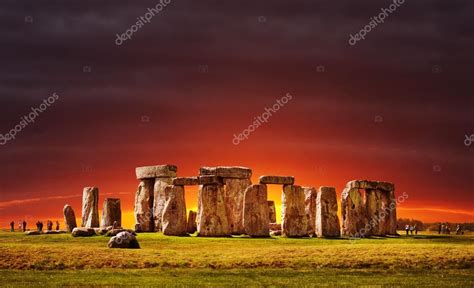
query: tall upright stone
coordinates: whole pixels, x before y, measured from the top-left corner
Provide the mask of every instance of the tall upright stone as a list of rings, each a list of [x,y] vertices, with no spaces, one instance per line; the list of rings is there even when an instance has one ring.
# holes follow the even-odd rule
[[[185,195],[184,186],[167,185],[164,191],[166,200],[165,205],[163,210],[162,221],[162,229],[164,235],[173,236],[183,236],[187,235],[187,227],[186,210]]]
[[[315,236],[316,210],[316,206],[317,190],[313,187],[303,187],[305,195],[305,212],[307,217],[308,225],[308,235],[313,236]]]
[[[198,205],[197,226],[198,236],[219,237],[226,236],[230,236],[231,233],[228,221],[224,199],[224,186],[220,177],[214,176],[206,177],[200,176],[200,186],[198,196]]]
[[[397,232],[397,222],[396,209],[397,203],[395,195],[395,189],[393,184],[391,190],[389,190],[389,201],[390,213],[388,226],[386,230],[386,233],[392,235],[398,235]]]
[[[98,204],[99,191],[97,187],[86,187],[83,189],[82,208],[82,222],[81,226],[83,227],[90,228],[99,227],[99,223]]]
[[[269,213],[269,223],[276,223],[276,213],[275,202],[273,201],[267,201],[268,205]]]
[[[136,226],[140,226],[140,231],[145,232],[154,232],[153,209],[153,199],[154,195],[153,191],[154,183],[154,178],[144,178],[146,179],[141,179],[136,193],[134,211],[135,220]]]
[[[120,199],[112,198],[106,198],[104,201],[102,214],[101,225],[102,227],[106,227],[113,226],[116,221],[117,226],[121,228],[121,210]]]
[[[66,204],[63,209],[64,219],[67,231],[71,233],[73,229],[77,227],[75,214],[73,209],[70,205]]]
[[[293,185],[283,185],[282,202],[282,237],[301,237],[308,236],[307,225],[307,219],[305,209],[305,196],[303,188],[301,186]]]
[[[196,224],[197,213],[194,211],[190,210],[188,215],[187,224],[187,233],[190,234],[194,234],[197,230],[197,222]]]
[[[337,213],[338,208],[336,191],[334,187],[323,187],[325,186],[319,188],[316,201],[316,233],[318,237],[340,237],[340,226],[339,219]]]
[[[163,226],[162,223],[162,217],[166,201],[165,188],[172,183],[172,178],[168,177],[161,177],[155,178],[154,187],[154,202],[153,209],[154,227],[155,231],[162,231]]]
[[[252,170],[246,167],[232,166],[219,166],[215,167],[200,167],[200,176],[216,176],[223,179],[224,187],[224,202],[226,206],[226,211],[231,234],[237,235],[244,234],[245,230],[243,224],[243,207],[244,193],[247,187],[252,184],[250,178],[252,175]]]
[[[264,184],[256,184],[247,187],[244,194],[243,222],[244,228],[246,234],[252,237],[269,237],[269,228],[268,217],[269,215],[267,197],[267,186]]]
[[[355,187],[346,187],[342,193],[341,197],[342,231],[342,236],[355,237],[361,237],[370,236],[371,230],[367,228],[368,222],[365,203],[362,193],[359,188]]]

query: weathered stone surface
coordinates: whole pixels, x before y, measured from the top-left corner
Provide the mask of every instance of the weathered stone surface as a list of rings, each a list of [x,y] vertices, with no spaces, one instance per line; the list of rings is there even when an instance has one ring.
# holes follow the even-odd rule
[[[251,169],[246,167],[232,166],[219,166],[217,167],[201,167],[200,170],[200,175],[213,175],[225,178],[240,178],[244,179],[247,178],[251,178],[252,174],[252,170]]]
[[[162,231],[162,218],[165,205],[166,201],[165,188],[172,183],[172,178],[155,178],[154,187],[154,200],[153,207],[154,229],[156,231]]]
[[[87,237],[96,235],[94,228],[81,227],[78,227],[74,228],[71,234],[74,237]]]
[[[173,165],[158,165],[154,166],[150,166],[138,167],[136,169],[136,176],[138,180],[154,178],[165,177],[176,177],[177,171],[177,166]]]
[[[97,236],[98,235],[107,235],[105,234],[114,228],[111,226],[106,226],[108,227],[93,228]]]
[[[121,208],[120,199],[112,198],[106,198],[104,201],[102,214],[101,227],[104,227],[113,226],[114,222],[116,222],[119,228],[120,226],[121,228]]]
[[[224,178],[225,187],[224,188],[224,202],[226,206],[226,211],[231,234],[238,235],[245,233],[243,222],[243,215],[244,199],[245,189],[252,184],[250,179],[228,178]]]
[[[166,201],[165,206],[163,211],[162,226],[163,234],[169,236],[183,236],[187,235],[187,227],[186,210],[185,195],[184,186],[179,186],[169,185],[165,187],[165,195]]]
[[[135,220],[137,231],[142,232],[150,232],[154,231],[153,211],[154,185],[155,179],[142,179],[139,185],[136,193],[135,202],[134,212]]]
[[[388,207],[389,203],[389,192],[377,189],[366,189],[365,193],[365,197],[366,211],[371,231],[371,235],[382,236],[386,235],[386,227],[388,224],[389,218],[389,214],[384,211]]]
[[[389,191],[389,206],[390,212],[388,226],[386,230],[386,233],[392,235],[398,235],[397,230],[397,223],[396,208],[397,204],[395,194],[395,188],[393,185],[393,189]]]
[[[106,232],[105,235],[106,237],[110,237],[115,236],[122,232],[126,232],[130,233],[135,236],[136,236],[136,234],[133,230],[127,229],[123,229],[119,228],[121,229],[112,229]]]
[[[299,237],[308,236],[307,229],[307,219],[305,211],[305,196],[303,188],[299,186],[293,185],[283,185],[282,202],[282,236],[287,237]]]
[[[24,232],[25,235],[30,236],[40,235],[44,233],[43,232],[36,230],[30,230],[32,231],[28,231]]]
[[[370,236],[370,229],[366,229],[366,225],[369,225],[367,220],[366,209],[365,203],[359,188],[352,188],[346,187],[343,191],[341,197],[342,231],[342,236],[357,237],[361,237]]]
[[[110,239],[108,243],[108,247],[111,248],[122,248],[139,249],[140,247],[138,242],[135,236],[129,232],[125,231],[119,233],[115,236]]]
[[[176,177],[178,178],[173,178],[172,183],[172,185],[179,186],[188,186],[199,185],[199,182],[198,177]]]
[[[273,201],[267,201],[268,205],[269,213],[269,223],[276,223],[276,213],[275,202]]]
[[[70,205],[66,204],[63,209],[64,219],[67,231],[71,233],[73,229],[77,227],[75,215],[73,208]]]
[[[197,225],[196,221],[197,213],[194,211],[190,210],[188,215],[187,226],[187,233],[192,234],[196,232],[197,230]]]
[[[340,226],[339,219],[337,213],[338,208],[337,203],[337,197],[335,188],[331,187],[323,187],[325,186],[319,188],[317,195],[316,204],[316,235],[319,237],[340,237]]]
[[[293,185],[294,183],[294,177],[292,176],[268,176],[264,175],[259,178],[259,183],[262,184],[268,184],[287,185]]]
[[[209,236],[213,237],[222,236],[230,236],[230,229],[228,223],[224,199],[224,185],[213,185],[204,185],[200,186],[198,205],[197,228],[199,236]]]
[[[269,230],[272,231],[281,230],[282,228],[281,229],[281,224],[277,223],[269,223]]]
[[[99,216],[98,207],[99,191],[97,187],[86,187],[83,189],[82,210],[82,222],[81,226],[88,228],[99,227]]]
[[[389,182],[378,181],[368,180],[351,180],[353,181],[349,181],[346,185],[347,188],[351,188],[370,189],[381,189],[387,191],[395,190],[394,189],[394,184]]]
[[[51,230],[49,231],[45,231],[44,234],[63,234],[68,233],[68,231],[62,230]]]
[[[214,184],[223,185],[224,182],[222,178],[218,176],[212,175],[205,175],[203,176],[199,176],[198,179],[199,184],[202,185]]]
[[[303,187],[303,188],[305,195],[305,212],[307,217],[308,231],[308,235],[313,236],[315,235],[316,212],[316,206],[317,190],[313,187]]]
[[[256,184],[248,186],[244,193],[243,222],[244,229],[246,234],[252,237],[269,237],[269,227],[268,218],[269,214],[268,210],[267,193],[267,186],[264,184]]]
[[[270,230],[270,235],[271,237],[280,236],[282,235],[282,230],[272,230],[271,232]]]

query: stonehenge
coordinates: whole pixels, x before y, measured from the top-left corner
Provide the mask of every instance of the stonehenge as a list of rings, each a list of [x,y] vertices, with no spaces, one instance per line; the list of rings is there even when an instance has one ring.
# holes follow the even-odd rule
[[[243,223],[244,229],[246,234],[252,237],[269,237],[269,225],[268,221],[269,213],[267,197],[267,186],[264,184],[255,184],[247,187],[244,193]]]
[[[99,195],[99,191],[97,187],[86,187],[83,189],[82,210],[82,222],[81,227],[92,228],[99,227],[98,200]]]
[[[64,218],[65,226],[66,224],[66,229],[68,232],[72,232],[73,229],[77,227],[75,215],[73,208],[70,205],[66,204],[63,209]]]
[[[395,189],[393,183],[363,180],[354,180],[347,183],[341,197],[342,223],[342,235],[357,238],[371,236],[384,236],[390,234],[396,235],[396,203],[394,193]]]
[[[308,235],[311,236],[315,236],[316,213],[316,206],[317,190],[313,187],[303,187],[304,192],[305,196],[305,211],[307,218]]]
[[[212,177],[199,177],[200,183],[198,199],[198,203],[197,226],[198,236],[210,236],[215,237],[230,236],[231,233],[226,211],[226,206],[224,202],[224,186],[221,181],[216,177],[210,176]],[[214,179],[214,182],[209,181]]]
[[[187,228],[186,209],[184,189],[184,186],[169,185],[164,188],[164,195],[166,200],[163,211],[162,218],[162,230],[164,235],[173,236],[183,236],[187,235]]]
[[[340,226],[339,219],[337,213],[338,208],[337,203],[337,197],[335,188],[322,186],[319,189],[317,193],[316,206],[316,221],[315,232],[318,237],[340,237]]]
[[[106,227],[115,225],[114,224],[114,223],[119,227],[121,227],[121,214],[120,199],[114,198],[107,198],[104,200],[103,209],[101,223],[101,227]]]

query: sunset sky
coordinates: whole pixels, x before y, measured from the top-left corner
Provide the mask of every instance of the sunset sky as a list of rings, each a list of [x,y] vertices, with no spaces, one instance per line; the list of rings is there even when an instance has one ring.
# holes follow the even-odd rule
[[[31,223],[41,220],[62,218],[62,207],[70,203],[80,218],[82,187],[97,186],[100,190],[100,210],[105,197],[121,198],[125,225],[131,226],[134,197],[138,182],[135,178],[135,166],[176,164],[179,176],[196,176],[200,166],[231,165],[253,168],[253,182],[261,175],[293,175],[297,184],[307,186],[335,186],[339,196],[346,182],[357,178],[395,182],[396,194],[407,193],[409,198],[397,208],[398,216],[430,221],[474,221],[474,145],[465,145],[466,136],[474,135],[474,55],[473,1],[406,1],[353,47],[347,43],[351,34],[355,34],[392,1],[217,1],[173,0],[120,46],[115,44],[116,35],[125,31],[159,1],[4,1],[0,6],[0,43],[0,134],[6,134],[45,99],[56,93],[60,98],[0,149],[0,227],[7,227],[11,220],[27,219]],[[237,146],[232,143],[235,134],[239,134],[288,92],[293,98]],[[186,190],[187,207],[197,206],[196,186]],[[270,186],[269,199],[280,202],[280,186]]]

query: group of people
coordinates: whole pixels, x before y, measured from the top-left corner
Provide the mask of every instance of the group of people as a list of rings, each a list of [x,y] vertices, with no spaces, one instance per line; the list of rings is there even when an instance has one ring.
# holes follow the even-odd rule
[[[417,233],[418,235],[418,229],[416,223],[415,225],[411,225],[407,224],[405,226],[406,235],[409,235],[409,232],[412,236],[413,234],[414,231],[416,236]]]
[[[449,234],[451,233],[451,229],[449,224],[447,223],[445,224],[439,224],[438,230],[438,234]],[[462,225],[458,224],[456,227],[456,235],[463,235],[464,233]]]
[[[19,225],[18,223],[19,229],[19,231],[21,231],[25,232],[27,229],[27,222],[24,220],[19,220]],[[43,222],[37,220],[36,225],[38,231],[43,231],[43,226],[44,226]],[[49,231],[53,230],[53,223],[51,220],[47,220],[47,231]],[[15,224],[13,220],[10,224],[11,232],[14,232],[15,230],[14,228]],[[56,221],[56,230],[60,230],[60,226],[59,221]]]

